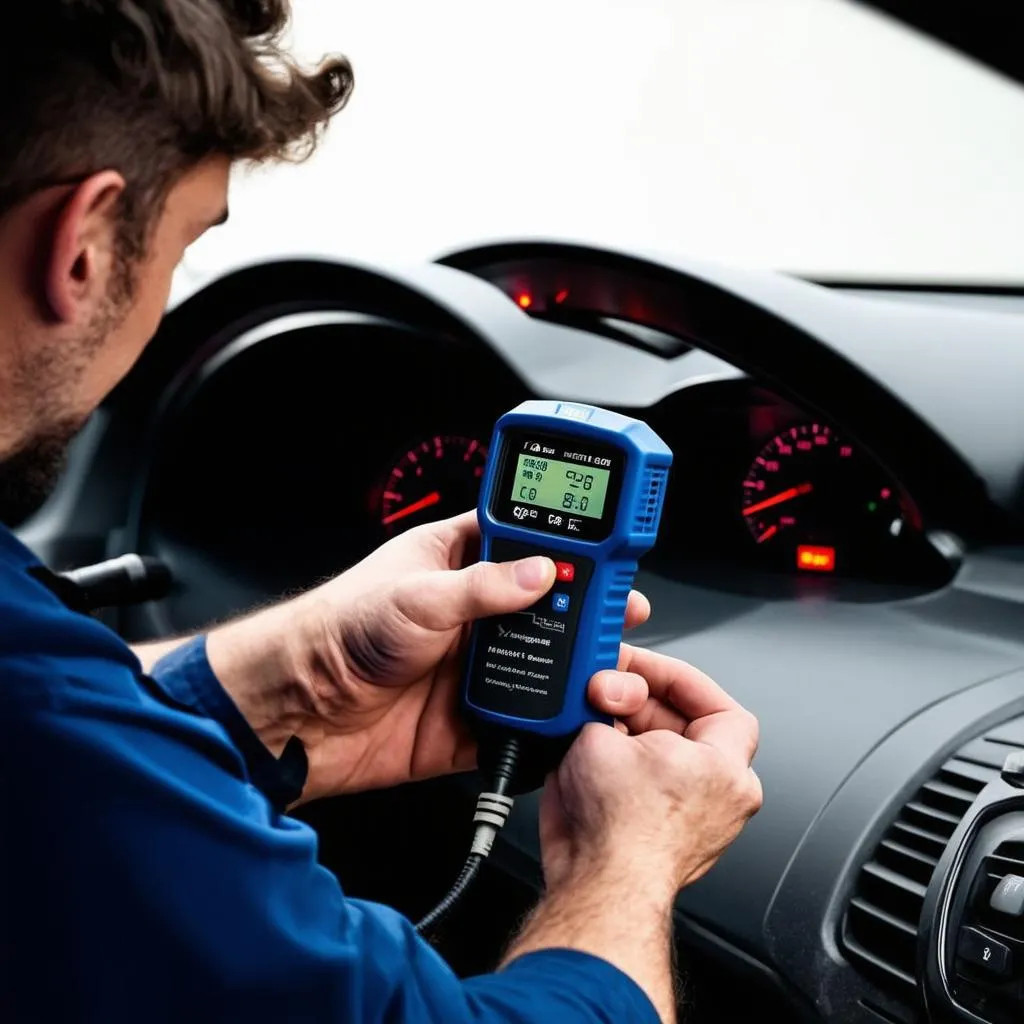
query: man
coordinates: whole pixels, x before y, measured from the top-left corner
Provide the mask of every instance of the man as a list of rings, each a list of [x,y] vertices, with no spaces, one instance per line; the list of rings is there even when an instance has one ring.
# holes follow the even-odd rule
[[[585,729],[545,788],[540,821],[546,894],[495,974],[460,982],[400,914],[345,898],[333,877],[317,865],[314,833],[283,813],[289,804],[469,768],[475,751],[454,710],[460,643],[475,617],[525,608],[551,588],[555,570],[547,559],[466,566],[476,535],[472,514],[401,536],[325,587],[201,637],[131,651],[111,631],[60,604],[46,573],[7,529],[0,529],[0,1018],[6,1021],[442,1021],[575,1022],[674,1019],[669,922],[675,893],[705,873],[760,803],[760,788],[750,766],[757,740],[756,722],[708,678],[673,660],[624,645],[619,672],[602,672],[591,682],[590,699],[620,724]],[[19,25],[0,70],[0,517],[13,524],[39,503],[58,472],[65,444],[139,355],[161,318],[174,268],[189,244],[224,217],[230,164],[302,155],[348,96],[352,75],[342,59],[307,74],[290,65],[275,43],[287,15],[286,0],[34,0],[19,7]],[[631,625],[647,617],[647,601],[634,594],[628,611]]]

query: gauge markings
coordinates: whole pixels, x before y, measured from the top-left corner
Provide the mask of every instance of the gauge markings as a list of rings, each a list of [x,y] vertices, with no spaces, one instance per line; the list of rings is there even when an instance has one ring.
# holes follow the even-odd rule
[[[438,434],[411,446],[392,468],[384,482],[380,499],[379,523],[386,533],[393,534],[410,526],[458,514],[475,507],[488,451],[479,440],[459,435]]]
[[[884,558],[883,552],[905,535],[906,513],[899,493],[876,464],[843,440],[825,423],[809,422],[785,428],[754,454],[741,487],[741,514],[753,541],[784,566],[821,571],[845,571],[862,563],[864,558]]]

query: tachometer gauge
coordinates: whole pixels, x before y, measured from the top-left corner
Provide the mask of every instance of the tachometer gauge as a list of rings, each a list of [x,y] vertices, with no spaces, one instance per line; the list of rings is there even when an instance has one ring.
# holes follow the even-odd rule
[[[797,570],[822,572],[841,571],[857,564],[866,551],[876,558],[918,524],[915,511],[871,459],[837,436],[827,424],[807,423],[791,427],[773,438],[760,450],[742,483],[742,514],[754,543]]]
[[[457,435],[436,435],[407,450],[390,471],[385,481],[381,503],[381,525],[388,534],[396,534],[415,525],[444,518],[469,510],[476,506],[488,450],[481,441]]]

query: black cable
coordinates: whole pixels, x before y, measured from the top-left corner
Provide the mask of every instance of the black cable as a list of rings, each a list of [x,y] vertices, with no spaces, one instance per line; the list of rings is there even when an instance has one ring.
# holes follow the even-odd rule
[[[417,933],[424,934],[429,931],[447,916],[475,879],[485,858],[480,854],[470,854],[467,859],[458,878],[444,898],[422,919],[415,925]]]
[[[423,934],[433,928],[448,915],[476,878],[484,861],[490,854],[494,839],[509,817],[514,801],[508,794],[514,777],[520,749],[519,740],[514,736],[506,736],[495,764],[493,787],[479,796],[474,817],[475,829],[471,850],[457,879],[443,899],[415,926],[418,933]]]

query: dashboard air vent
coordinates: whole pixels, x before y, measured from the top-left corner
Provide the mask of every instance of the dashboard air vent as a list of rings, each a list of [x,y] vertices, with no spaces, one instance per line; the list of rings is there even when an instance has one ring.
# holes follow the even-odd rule
[[[1010,839],[1001,843],[990,856],[986,858],[984,868],[987,875],[987,885],[986,894],[989,895],[1006,875],[1015,875],[1024,877],[1024,839]],[[1009,929],[1015,938],[1024,940],[1024,920],[1010,921],[998,914],[995,921],[997,931]]]
[[[1024,840],[1009,840],[1002,843],[996,850],[993,856],[1003,863],[999,865],[1011,869],[1018,874],[1024,874]]]
[[[981,790],[996,777],[1008,753],[1024,747],[1024,717],[998,727],[960,748],[913,796],[884,835],[869,861],[861,869],[843,923],[842,942],[849,959],[872,975],[881,986],[896,995],[912,996],[916,987],[917,934],[927,886],[951,836]]]

